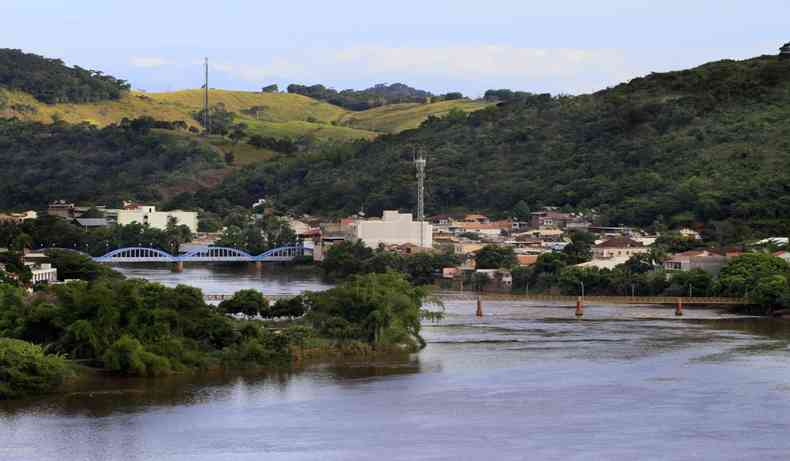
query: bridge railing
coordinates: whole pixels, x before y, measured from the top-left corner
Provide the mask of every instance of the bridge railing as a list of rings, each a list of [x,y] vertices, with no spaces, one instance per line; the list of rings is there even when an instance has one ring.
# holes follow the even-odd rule
[[[313,249],[300,246],[290,246],[272,249],[256,256],[247,253],[241,250],[227,247],[203,247],[192,250],[182,255],[175,256],[159,249],[144,247],[130,247],[114,250],[102,256],[93,258],[96,262],[231,262],[267,262],[290,261],[297,257],[313,254]]]
[[[742,298],[718,297],[682,297],[660,296],[584,296],[582,299],[585,304],[599,304],[658,305],[675,305],[679,300],[684,305],[746,305],[753,304],[748,299]],[[534,301],[556,303],[565,303],[572,305],[576,303],[578,296],[543,294],[486,293],[466,292],[442,292],[438,295],[456,299],[467,299],[472,300],[478,297],[493,300]]]

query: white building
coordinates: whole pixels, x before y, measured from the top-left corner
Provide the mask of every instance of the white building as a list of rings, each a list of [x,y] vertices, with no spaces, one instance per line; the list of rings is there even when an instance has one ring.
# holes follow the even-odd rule
[[[358,220],[352,224],[352,234],[354,239],[363,241],[368,247],[377,248],[380,244],[389,245],[411,244],[425,248],[432,248],[433,242],[432,236],[433,230],[432,225],[427,222],[414,222],[411,214],[390,210],[384,210],[382,219]]]
[[[30,267],[32,275],[31,283],[34,284],[42,282],[51,283],[57,282],[57,269],[51,266],[51,264],[45,263],[41,263]]]
[[[117,222],[120,226],[135,223],[151,226],[149,227],[165,230],[170,222],[174,221],[176,225],[186,225],[192,233],[196,233],[198,229],[198,213],[178,210],[168,211],[157,211],[155,206],[138,205],[130,208],[117,210]]]

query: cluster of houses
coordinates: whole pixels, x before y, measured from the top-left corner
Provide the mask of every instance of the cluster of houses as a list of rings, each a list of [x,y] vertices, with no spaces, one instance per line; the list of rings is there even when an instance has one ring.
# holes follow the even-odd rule
[[[115,209],[102,206],[83,207],[62,200],[51,203],[46,211],[49,216],[56,216],[70,220],[85,228],[107,227],[113,224],[126,225],[133,223],[137,223],[164,230],[171,224],[184,225],[188,227],[192,233],[196,233],[198,229],[198,212],[177,210],[165,211],[157,211],[156,206],[124,201],[121,208]],[[90,212],[98,212],[100,217],[90,216]]]
[[[636,255],[648,253],[658,237],[632,227],[611,227],[594,225],[595,217],[581,214],[560,212],[554,207],[531,213],[527,220],[509,219],[495,220],[481,214],[468,214],[463,216],[435,215],[422,222],[414,221],[411,214],[385,210],[381,218],[352,217],[331,223],[303,223],[308,230],[300,234],[305,240],[305,245],[314,246],[316,259],[321,260],[329,246],[344,241],[361,241],[371,248],[382,247],[390,251],[406,254],[424,251],[450,252],[462,257],[462,266],[443,269],[440,278],[458,280],[472,272],[486,275],[502,289],[512,285],[512,276],[509,271],[501,269],[481,269],[476,267],[476,255],[485,245],[510,246],[516,255],[518,265],[524,267],[534,265],[542,254],[561,251],[571,242],[570,236],[573,231],[586,231],[595,237],[591,260],[577,266],[612,270]],[[735,250],[693,250],[670,255],[663,262],[663,269],[669,273],[699,269],[716,276],[728,261],[743,253]],[[692,229],[684,228],[672,232],[690,240],[701,240],[700,234]],[[780,251],[777,255],[790,261],[790,253]]]
[[[585,231],[595,236],[591,260],[578,266],[612,269],[636,255],[647,253],[658,237],[630,227],[607,227],[594,225],[595,216],[565,212],[550,207],[532,213],[525,219],[493,219],[481,214],[467,214],[463,216],[437,215],[422,221],[415,220],[411,214],[386,209],[380,218],[369,218],[360,214],[329,223],[309,216],[286,219],[303,246],[312,248],[315,261],[323,260],[329,247],[343,241],[360,241],[370,248],[381,248],[402,254],[425,252],[452,253],[461,257],[463,263],[458,267],[446,267],[438,277],[456,280],[472,272],[484,274],[503,288],[512,284],[512,276],[508,271],[500,269],[482,269],[476,267],[476,255],[486,244],[513,248],[519,266],[525,267],[535,264],[541,254],[561,251],[571,242],[570,235],[575,231]],[[198,233],[198,216],[196,212],[182,211],[159,211],[153,206],[125,201],[120,209],[101,207],[80,207],[62,200],[48,205],[47,214],[70,220],[86,228],[139,223],[164,230],[173,223],[186,225],[196,238],[182,248],[210,246],[219,238],[220,233]],[[686,271],[701,269],[716,276],[730,259],[741,254],[736,251],[693,250],[671,255],[662,264],[667,272]],[[31,256],[29,260],[34,274],[34,281],[57,281],[57,270]],[[38,217],[34,210],[23,213],[0,214],[0,221],[20,222]],[[700,235],[690,228],[674,231],[687,239],[700,240]],[[263,201],[258,201],[252,209],[257,213],[272,213]],[[778,252],[778,256],[790,261],[790,252]]]

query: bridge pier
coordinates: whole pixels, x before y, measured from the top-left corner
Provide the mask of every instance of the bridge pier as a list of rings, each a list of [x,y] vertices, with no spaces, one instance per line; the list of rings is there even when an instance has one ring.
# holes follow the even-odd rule
[[[581,297],[577,297],[576,304],[575,316],[580,319],[583,315],[583,302]]]
[[[682,298],[678,298],[677,300],[675,312],[675,316],[683,316],[683,303]]]
[[[483,313],[482,302],[480,296],[478,296],[477,301],[476,314],[475,314],[477,318],[483,317]]]
[[[172,271],[178,273],[183,272],[184,267],[183,262],[184,261],[178,261],[176,262],[175,262]]]
[[[263,267],[263,262],[261,261],[255,261],[255,267],[257,271],[261,271]]]

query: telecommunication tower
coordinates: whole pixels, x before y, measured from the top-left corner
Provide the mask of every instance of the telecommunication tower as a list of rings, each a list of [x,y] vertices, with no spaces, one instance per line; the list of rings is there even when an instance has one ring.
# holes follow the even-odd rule
[[[203,87],[204,91],[203,106],[203,124],[205,131],[206,135],[210,134],[210,125],[209,110],[208,106],[209,102],[208,95],[209,91],[208,80],[208,59],[206,56],[204,65],[205,79]]]
[[[417,149],[414,161],[417,172],[416,175],[418,181],[417,196],[417,219],[420,224],[420,246],[424,248],[424,193],[425,171],[426,164],[427,162],[421,149]]]

